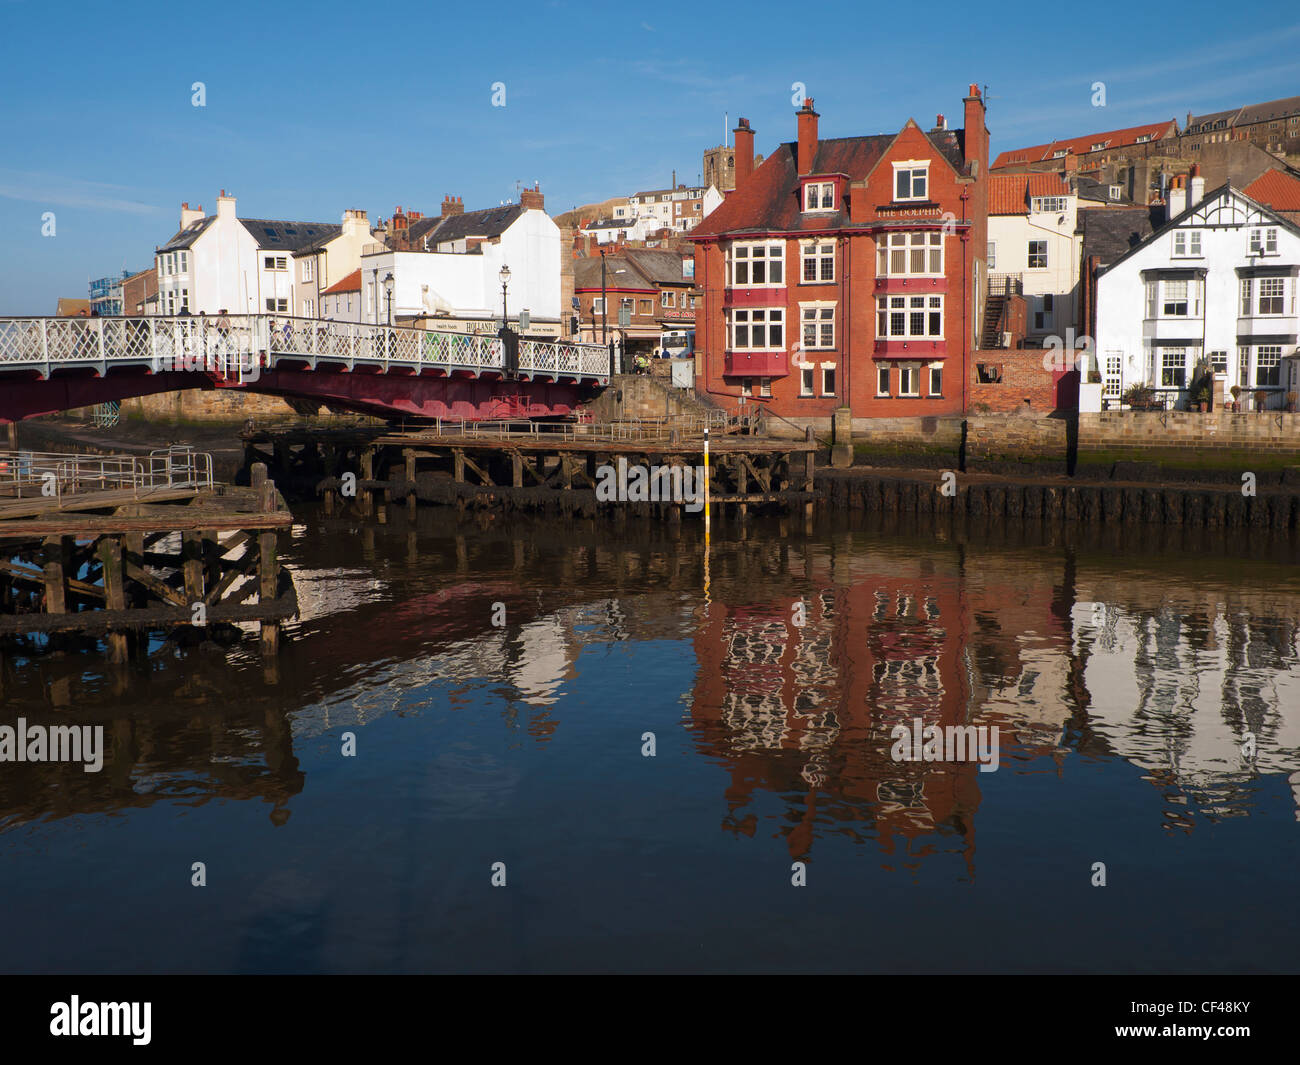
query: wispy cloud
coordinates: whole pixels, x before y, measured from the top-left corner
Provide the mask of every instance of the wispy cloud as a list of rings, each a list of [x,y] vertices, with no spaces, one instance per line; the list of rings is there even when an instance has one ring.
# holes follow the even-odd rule
[[[110,192],[129,191],[125,186],[63,178],[37,173],[0,170],[0,197],[41,204],[146,215],[164,213],[167,209],[156,205],[105,194]]]
[[[1016,131],[1046,128],[1059,138],[1173,118],[1183,123],[1187,108],[1197,106],[1197,101],[1231,98],[1246,103],[1262,98],[1259,82],[1281,75],[1300,71],[1300,64],[1272,65],[1266,69],[1247,69],[1226,77],[1197,81],[1194,98],[1183,87],[1175,86],[1166,91],[1139,96],[1127,96],[1110,92],[1107,107],[1094,109],[1066,106],[1022,110],[1013,108],[990,114],[990,125],[999,140]],[[1091,116],[1090,121],[1080,120],[1083,110]]]
[[[655,32],[654,27],[647,22],[643,21],[640,24],[642,29],[648,32]]]
[[[1211,47],[1178,52],[1157,62],[1130,63],[1121,68],[1098,64],[1069,75],[1047,81],[1018,86],[1018,94],[1030,99],[1042,92],[1077,86],[1081,93],[1090,93],[1093,81],[1102,81],[1108,84],[1123,84],[1147,80],[1160,81],[1180,72],[1195,71],[1197,76],[1193,82],[1182,85],[1184,100],[1190,91],[1205,99],[1204,77],[1207,73],[1227,65],[1236,70],[1242,60],[1256,60],[1260,77],[1274,69],[1274,63],[1262,63],[1263,57],[1271,51],[1285,50],[1289,56],[1288,42],[1300,39],[1300,24],[1276,28],[1267,33],[1230,41],[1218,41]]]

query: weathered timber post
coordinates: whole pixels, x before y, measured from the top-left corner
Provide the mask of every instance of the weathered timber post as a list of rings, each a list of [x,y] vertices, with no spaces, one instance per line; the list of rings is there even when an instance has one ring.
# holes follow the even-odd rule
[[[259,600],[261,605],[265,607],[271,605],[277,597],[278,571],[277,535],[273,530],[259,533],[260,571]],[[264,618],[261,623],[261,650],[264,656],[273,657],[278,654],[279,634],[280,627],[277,621]]]
[[[374,464],[374,446],[368,446],[361,451],[360,458],[361,480],[367,482],[373,480]],[[373,512],[373,491],[368,487],[360,489],[358,497],[363,515],[371,516]]]
[[[102,569],[106,611],[123,610],[127,608],[124,579],[121,540],[113,536],[102,536],[96,547]],[[109,631],[106,636],[106,646],[109,662],[115,664],[125,663],[128,659],[129,649],[127,633],[118,631]]]
[[[271,605],[277,599],[279,570],[277,535],[275,531],[267,530],[258,535],[259,561],[259,604],[264,607]],[[274,512],[278,509],[277,494],[274,482],[267,478],[265,464],[254,464],[252,472],[252,482],[257,490],[259,511],[265,514]],[[273,657],[278,653],[279,635],[279,622],[264,618],[261,622],[261,649],[264,656]]]
[[[805,453],[804,490],[808,492],[813,492],[815,483],[815,450],[810,450]],[[812,426],[807,426],[805,432],[805,439],[808,444],[816,444]],[[813,513],[813,503],[810,499],[804,506],[805,520],[811,520]]]
[[[520,489],[523,485],[523,456],[518,450],[514,450],[510,454],[512,469],[512,487]]]
[[[45,537],[43,557],[44,565],[45,610],[46,614],[62,614],[66,612],[66,578],[64,566],[66,554],[63,537],[56,535]]]
[[[182,572],[185,594],[191,605],[204,600],[203,536],[197,532],[187,531],[182,534]]]
[[[409,489],[407,497],[407,509],[409,515],[414,516],[417,508],[417,500],[415,489],[417,463],[414,449],[404,449],[405,465],[405,477],[409,485]]]

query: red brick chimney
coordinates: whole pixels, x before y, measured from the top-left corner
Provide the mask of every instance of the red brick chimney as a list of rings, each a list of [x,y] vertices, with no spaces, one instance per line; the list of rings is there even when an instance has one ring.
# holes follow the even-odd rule
[[[734,130],[735,188],[737,192],[741,191],[748,182],[754,169],[754,133],[750,127],[748,118],[739,118],[737,126]]]
[[[985,105],[977,85],[972,83],[969,87],[969,95],[964,99],[965,115],[965,127],[963,136],[965,161],[969,169],[972,162],[978,161],[978,170],[981,177],[988,171],[988,134],[985,124]]]
[[[798,173],[803,176],[812,172],[818,146],[818,113],[813,110],[813,98],[805,98],[803,106],[797,113]]]
[[[519,204],[525,209],[533,209],[544,210],[544,195],[540,192],[539,183],[535,182],[533,189],[522,189],[520,193]]]
[[[462,215],[464,212],[463,203],[460,197],[445,196],[441,208],[440,218],[444,219],[456,215]]]

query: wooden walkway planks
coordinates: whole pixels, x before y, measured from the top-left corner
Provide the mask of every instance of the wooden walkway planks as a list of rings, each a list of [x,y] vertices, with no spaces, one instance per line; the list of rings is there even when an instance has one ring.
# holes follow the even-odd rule
[[[50,512],[63,513],[114,508],[134,502],[148,503],[191,499],[201,494],[198,488],[159,488],[136,491],[132,489],[109,489],[65,494],[61,499],[45,497],[38,494],[30,497],[7,499],[0,499],[0,521],[40,515]]]

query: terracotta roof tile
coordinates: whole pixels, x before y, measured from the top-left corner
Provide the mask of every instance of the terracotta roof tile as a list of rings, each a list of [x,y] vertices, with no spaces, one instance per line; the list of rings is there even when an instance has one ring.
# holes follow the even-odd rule
[[[361,288],[361,269],[356,269],[339,281],[324,290],[321,294],[325,295],[355,291],[359,292]]]
[[[1030,199],[1036,197],[1067,196],[1071,194],[1069,188],[1056,172],[1027,174],[991,174],[989,185],[989,203],[988,214],[994,215],[1028,214]]]
[[[1270,169],[1250,184],[1242,191],[1255,201],[1276,211],[1300,211],[1300,179],[1280,170]]]
[[[820,230],[846,224],[848,216],[842,205],[837,212],[808,217],[802,213],[799,192],[800,180],[796,165],[797,143],[787,142],[778,146],[753,173],[743,189],[728,193],[723,203],[688,234],[690,238],[714,237],[731,232],[796,232],[802,229]],[[865,179],[899,134],[820,139],[811,172],[815,174],[846,174],[851,182]],[[964,166],[961,131],[942,130],[925,133],[938,153],[960,172]]]
[[[1140,136],[1154,141],[1169,133],[1176,133],[1176,122],[1171,120],[1116,130],[1101,132],[1003,152],[999,154],[993,163],[991,169],[996,169],[1012,165],[1020,165],[1052,159],[1059,150],[1076,156],[1088,153],[1095,144],[1105,143],[1107,148],[1117,148],[1135,144]]]

